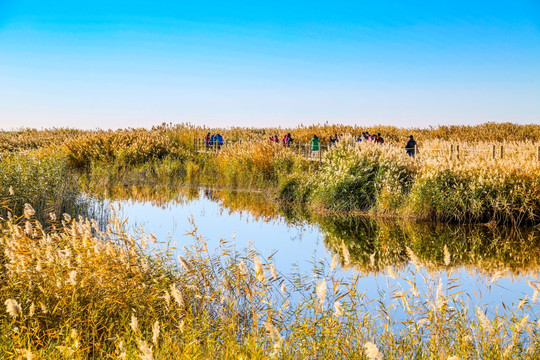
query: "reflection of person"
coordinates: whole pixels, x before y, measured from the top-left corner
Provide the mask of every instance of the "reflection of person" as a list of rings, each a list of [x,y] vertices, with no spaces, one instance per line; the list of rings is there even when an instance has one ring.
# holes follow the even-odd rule
[[[311,140],[311,157],[316,156],[317,152],[318,154],[319,148],[320,138],[316,135],[315,134]]]
[[[410,157],[414,157],[415,156],[415,152],[417,143],[414,139],[412,134],[410,137],[408,141],[405,146],[406,151],[407,153]]]

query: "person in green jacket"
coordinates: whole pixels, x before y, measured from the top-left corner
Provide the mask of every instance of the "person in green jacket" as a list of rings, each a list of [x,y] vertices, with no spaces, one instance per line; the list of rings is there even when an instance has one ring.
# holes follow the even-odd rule
[[[315,134],[311,140],[311,156],[314,157],[318,154],[319,148],[320,138],[316,135]]]

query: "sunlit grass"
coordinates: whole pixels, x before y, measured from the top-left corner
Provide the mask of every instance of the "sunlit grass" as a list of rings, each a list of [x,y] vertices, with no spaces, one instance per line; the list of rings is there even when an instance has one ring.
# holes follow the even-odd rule
[[[425,359],[472,358],[538,358],[540,351],[538,319],[532,309],[538,302],[538,284],[531,283],[531,294],[500,313],[495,313],[493,305],[470,310],[453,277],[443,278],[436,273],[427,276],[422,270],[423,264],[412,250],[408,250],[408,258],[417,268],[400,280],[392,267],[386,268],[390,289],[371,300],[357,284],[360,274],[344,280],[337,273],[337,258],[329,264],[315,264],[311,274],[284,275],[275,268],[272,258],[265,258],[252,249],[238,252],[224,239],[214,254],[209,252],[205,241],[194,227],[190,234],[197,241],[182,251],[181,257],[173,258],[172,253],[158,245],[154,236],[140,232],[127,233],[122,219],[114,219],[104,232],[94,222],[83,219],[72,219],[66,215],[51,219],[52,231],[46,234],[41,224],[35,220],[33,209],[28,205],[23,216],[2,224],[1,254],[3,263],[0,299],[5,308],[0,314],[0,322],[4,335],[0,341],[0,351],[7,357],[66,359],[81,358],[198,358],[243,359],[354,358],[374,359],[407,358]]]

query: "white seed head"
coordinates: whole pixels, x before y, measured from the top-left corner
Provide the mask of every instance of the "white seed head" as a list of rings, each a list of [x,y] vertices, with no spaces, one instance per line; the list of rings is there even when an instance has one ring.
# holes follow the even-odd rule
[[[147,343],[141,339],[137,339],[137,344],[140,352],[140,356],[141,360],[153,360],[153,354],[152,347],[149,347]]]
[[[421,269],[422,267],[422,265],[415,253],[407,246],[406,249],[407,255],[408,253],[409,258],[417,270]]]
[[[255,256],[254,258],[255,272],[257,278],[260,282],[264,282],[266,279],[263,268],[258,256]]]
[[[14,318],[15,318],[19,317],[22,313],[22,311],[21,307],[18,302],[14,299],[7,299],[5,302],[6,307],[6,311]]]
[[[334,271],[336,268],[338,261],[338,255],[336,254],[334,254],[332,258],[331,267],[330,266],[330,271]]]
[[[334,316],[338,317],[342,317],[344,314],[343,308],[341,303],[339,301],[335,301],[337,302],[334,302],[334,307],[335,311],[334,312]]]
[[[446,266],[449,266],[451,261],[451,256],[448,249],[446,245],[444,247],[444,262]]]
[[[178,259],[180,264],[185,271],[188,272],[190,271],[190,266],[186,260],[180,255],[179,254]]]
[[[274,264],[270,264],[270,272],[273,279],[273,280],[277,280],[278,279],[278,275],[275,267]]]
[[[375,344],[371,342],[368,342],[364,344],[364,351],[369,360],[381,360],[383,357],[379,350]]]
[[[489,333],[492,333],[493,331],[493,327],[491,323],[482,310],[478,307],[476,307],[476,310],[477,316],[485,330]]]
[[[318,298],[321,305],[324,304],[327,292],[326,285],[326,279],[320,280],[316,288],[316,294]]]
[[[137,318],[133,313],[131,316],[130,327],[132,328],[133,332],[137,333],[138,331],[138,322]]]
[[[528,297],[528,295],[527,295],[519,302],[521,303],[519,303],[517,308],[520,309],[524,306],[527,301]]]
[[[393,267],[389,265],[388,265],[386,269],[387,271],[388,276],[392,278],[392,279],[396,279],[396,274]]]
[[[184,305],[183,297],[180,291],[177,289],[175,284],[172,284],[170,288],[172,296],[180,307],[183,307]]]
[[[74,286],[78,283],[76,281],[77,279],[77,271],[75,270],[71,270],[69,274],[69,278],[68,282],[72,285]]]
[[[31,205],[27,203],[25,203],[24,208],[24,216],[28,219],[35,215],[35,211]]]
[[[152,340],[153,344],[157,346],[160,330],[160,325],[158,320],[156,320],[152,328],[152,335],[153,333]]]

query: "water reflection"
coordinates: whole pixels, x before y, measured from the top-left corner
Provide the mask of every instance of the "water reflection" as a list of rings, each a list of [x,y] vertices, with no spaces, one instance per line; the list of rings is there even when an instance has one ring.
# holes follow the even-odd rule
[[[342,268],[355,268],[365,273],[379,274],[389,266],[402,270],[406,268],[410,261],[409,247],[428,271],[449,270],[455,268],[465,269],[471,272],[481,272],[490,274],[507,271],[514,275],[536,273],[539,267],[540,249],[540,228],[491,227],[483,225],[456,225],[412,222],[403,220],[377,219],[361,216],[310,213],[305,207],[284,206],[262,192],[244,191],[231,191],[209,188],[191,188],[172,186],[168,185],[136,186],[119,185],[107,188],[98,196],[115,201],[136,201],[140,203],[149,203],[162,209],[174,207],[202,198],[218,203],[221,211],[231,213],[248,213],[254,221],[267,223],[284,222],[289,226],[308,224],[316,225],[322,235],[325,248],[331,252],[338,254]]]
[[[316,220],[325,234],[324,240],[327,247],[332,251],[339,254],[341,259],[350,258],[351,265],[365,272],[379,272],[391,266],[401,269],[405,268],[409,262],[410,256],[407,250],[408,246],[427,270],[439,270],[457,267],[492,273],[498,271],[509,271],[515,274],[535,272],[539,268],[540,248],[540,233],[539,229],[492,228],[480,225],[470,226],[460,226],[444,224],[420,223],[401,221],[376,220],[360,217],[332,216],[330,217],[320,217]]]

